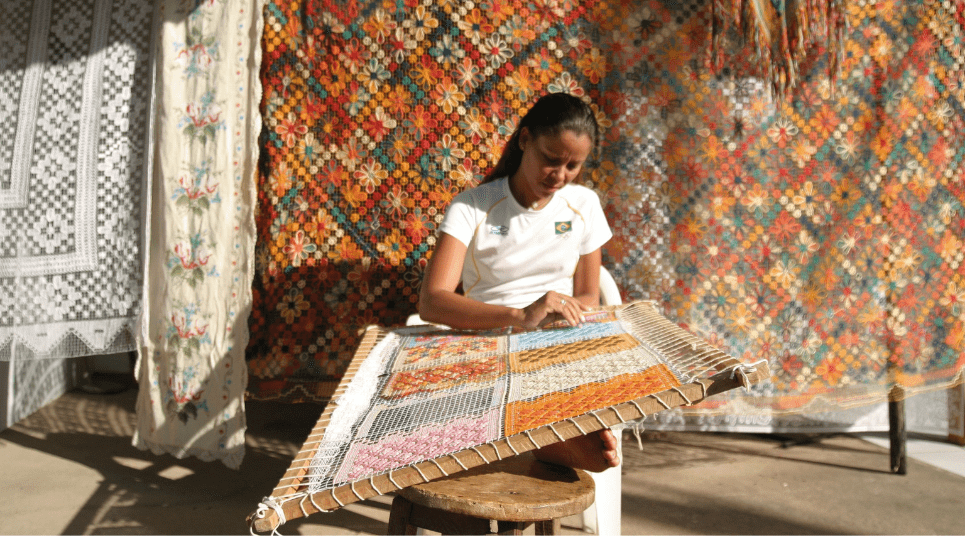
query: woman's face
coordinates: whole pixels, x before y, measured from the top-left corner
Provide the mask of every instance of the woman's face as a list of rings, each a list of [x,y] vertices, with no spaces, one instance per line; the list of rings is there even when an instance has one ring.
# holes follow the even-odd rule
[[[523,154],[520,166],[512,179],[517,199],[523,206],[541,205],[550,199],[554,193],[577,178],[592,148],[592,140],[588,135],[564,129],[559,135],[532,136],[527,127],[522,128],[519,138],[519,144]]]

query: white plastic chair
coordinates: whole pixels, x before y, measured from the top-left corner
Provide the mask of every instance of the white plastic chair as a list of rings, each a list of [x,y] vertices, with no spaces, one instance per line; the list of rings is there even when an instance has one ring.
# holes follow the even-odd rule
[[[611,468],[599,473],[589,473],[593,479],[596,487],[595,501],[582,515],[583,529],[602,536],[617,535],[621,534],[622,514],[622,457],[621,462],[617,467]],[[618,305],[623,302],[618,287],[610,272],[601,266],[600,279],[600,297],[602,305]],[[408,317],[406,325],[410,326],[427,324],[417,313]],[[622,425],[613,429],[617,440],[618,452],[622,452],[622,433],[623,429]]]
[[[602,536],[617,535],[621,534],[622,526],[622,456],[620,465],[611,468],[599,473],[589,473],[593,479],[596,487],[595,502],[582,514],[583,529]],[[602,305],[618,305],[623,302],[617,285],[613,277],[605,268],[601,267],[600,296]],[[622,452],[622,440],[623,424],[612,429],[617,440],[618,452]]]

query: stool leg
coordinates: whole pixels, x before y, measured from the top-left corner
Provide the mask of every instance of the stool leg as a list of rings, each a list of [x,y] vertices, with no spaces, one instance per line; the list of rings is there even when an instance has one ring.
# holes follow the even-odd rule
[[[413,505],[412,503],[403,497],[397,495],[392,502],[387,532],[388,535],[416,535],[415,527],[409,523]]]
[[[522,535],[528,524],[523,522],[505,521],[497,521],[497,534],[502,535]]]
[[[557,519],[556,519],[535,522],[535,535],[561,535],[561,521],[558,517]]]

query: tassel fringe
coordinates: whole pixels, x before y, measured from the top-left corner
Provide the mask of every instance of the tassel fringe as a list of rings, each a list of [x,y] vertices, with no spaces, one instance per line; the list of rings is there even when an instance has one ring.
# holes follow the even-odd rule
[[[800,67],[812,47],[816,45],[828,53],[828,73],[833,87],[843,55],[847,25],[846,10],[843,0],[712,0],[711,43],[711,66],[718,75],[723,71],[726,53],[723,49],[728,35],[738,35],[743,46],[750,46],[757,56],[774,93],[781,97],[797,84],[800,78]]]

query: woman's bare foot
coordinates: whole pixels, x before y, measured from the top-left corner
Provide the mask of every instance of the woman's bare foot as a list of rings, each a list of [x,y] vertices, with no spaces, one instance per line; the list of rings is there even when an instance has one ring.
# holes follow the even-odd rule
[[[620,462],[616,438],[610,429],[605,429],[588,435],[575,437],[563,442],[554,444],[538,449],[534,453],[537,459],[547,462],[593,472],[601,472],[611,467],[616,467]]]

